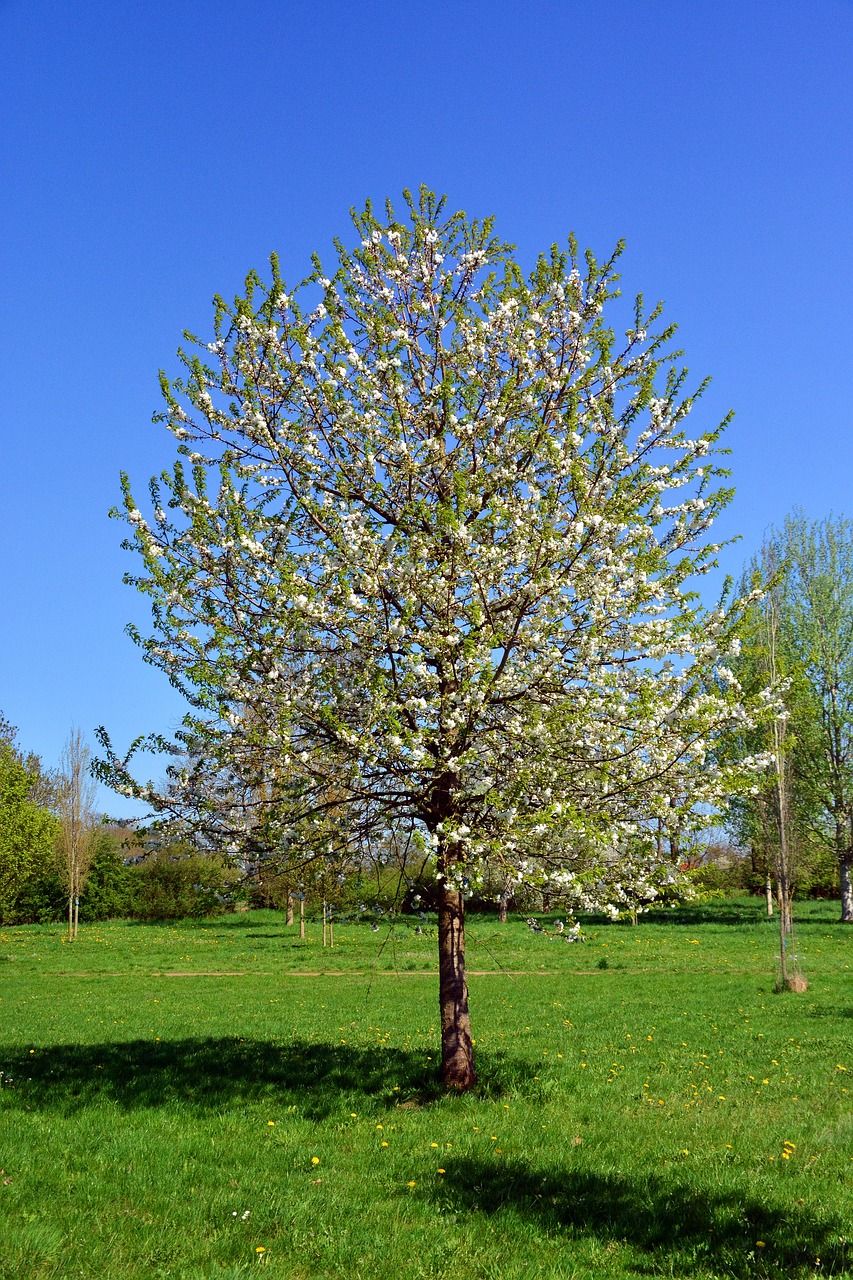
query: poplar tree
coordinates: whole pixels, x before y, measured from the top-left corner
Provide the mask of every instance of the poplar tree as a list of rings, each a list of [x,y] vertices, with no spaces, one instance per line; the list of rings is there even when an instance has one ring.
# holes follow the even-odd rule
[[[533,886],[561,896],[568,909],[624,906],[639,876],[651,891],[677,874],[662,832],[687,825],[756,764],[721,764],[708,746],[716,733],[750,718],[725,656],[736,648],[737,607],[702,608],[694,581],[716,563],[709,527],[730,495],[718,455],[721,426],[690,437],[685,420],[695,401],[671,344],[673,329],[638,299],[625,337],[618,340],[603,315],[617,294],[616,253],[602,264],[570,243],[540,256],[527,276],[488,220],[470,220],[423,188],[399,219],[392,207],[353,212],[357,243],[337,246],[329,275],[318,258],[303,285],[289,290],[273,256],[269,281],[252,272],[232,305],[217,297],[210,342],[187,335],[182,378],[160,377],[166,407],[158,417],[177,440],[179,460],[150,485],[151,509],[142,513],[125,478],[123,511],[144,567],[130,580],[153,600],[153,634],[134,638],[191,703],[177,742],[143,739],[121,760],[104,734],[103,778],[237,852],[250,840],[280,864],[342,859],[394,828],[418,845],[437,899],[443,1080],[452,1089],[475,1083],[464,957],[464,898],[484,882]],[[142,746],[176,752],[165,787],[136,782],[130,756]]]
[[[59,820],[58,854],[61,874],[68,892],[68,940],[77,939],[79,923],[79,899],[85,888],[95,851],[99,820],[95,810],[96,782],[90,772],[91,754],[80,729],[72,729],[63,749],[58,774],[56,810]]]

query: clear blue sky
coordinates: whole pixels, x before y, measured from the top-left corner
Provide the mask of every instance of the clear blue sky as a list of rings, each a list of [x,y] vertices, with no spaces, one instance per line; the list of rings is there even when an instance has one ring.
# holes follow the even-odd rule
[[[722,527],[744,539],[725,559],[735,572],[772,523],[798,503],[814,515],[853,510],[850,490],[853,377],[853,146],[853,6],[849,0],[585,0],[421,0],[205,1],[165,2],[0,0],[0,343],[4,372],[0,482],[0,707],[20,728],[21,741],[54,763],[72,721],[88,732],[105,722],[117,743],[177,723],[182,706],[161,675],[144,666],[122,627],[145,612],[120,577],[132,560],[119,550],[122,527],[106,518],[125,468],[138,488],[172,457],[170,437],[149,422],[158,405],[157,369],[171,369],[183,327],[207,334],[212,294],[235,292],[245,272],[278,250],[289,279],[301,277],[311,253],[347,231],[349,206],[426,182],[473,215],[492,213],[525,260],[572,230],[601,255],[625,236],[624,288],[665,300],[694,375],[715,378],[698,420],[708,426],[731,407],[738,413],[729,440],[738,495]],[[127,813],[121,802],[105,794],[104,807]]]

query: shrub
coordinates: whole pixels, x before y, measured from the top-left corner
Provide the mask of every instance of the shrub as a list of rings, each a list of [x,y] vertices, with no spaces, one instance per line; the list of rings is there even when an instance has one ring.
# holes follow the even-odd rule
[[[139,887],[135,897],[133,914],[140,919],[160,920],[213,915],[223,910],[230,902],[239,874],[220,858],[192,853],[162,851],[150,857],[138,867]]]
[[[80,921],[97,921],[132,917],[137,914],[141,885],[140,867],[126,861],[127,851],[121,839],[111,832],[105,831],[99,834],[93,859],[86,885],[80,901]]]

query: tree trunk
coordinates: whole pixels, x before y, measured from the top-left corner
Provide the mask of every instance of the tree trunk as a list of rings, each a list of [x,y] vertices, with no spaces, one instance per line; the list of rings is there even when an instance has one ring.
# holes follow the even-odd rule
[[[774,912],[773,899],[773,889],[771,877],[768,871],[765,882],[766,909],[768,917],[772,917]]]
[[[79,897],[75,895],[74,904],[74,938],[76,939],[78,935],[79,909]]]
[[[500,894],[499,901],[499,923],[506,923],[508,918],[507,895],[506,891],[504,891]]]
[[[442,1040],[442,1077],[445,1087],[461,1092],[470,1089],[477,1082],[474,1068],[467,986],[465,978],[464,930],[464,901],[461,893],[443,886],[440,891],[438,922],[439,954],[439,988]]]
[[[73,891],[69,894],[68,915],[68,939],[69,941],[73,939]]]
[[[326,904],[323,900],[322,907],[322,945],[325,949],[327,945],[327,921]]]
[[[294,922],[294,915],[293,896],[289,894],[287,895],[286,916],[286,925],[291,926]]]
[[[305,938],[304,902],[304,899],[300,899],[300,940]]]
[[[853,879],[850,874],[853,866],[853,855],[848,854],[839,861],[841,897],[841,921],[845,923],[853,923]]]

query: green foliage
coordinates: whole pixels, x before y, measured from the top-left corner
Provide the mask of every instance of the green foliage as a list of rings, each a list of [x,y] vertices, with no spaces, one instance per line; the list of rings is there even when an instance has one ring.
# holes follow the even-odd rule
[[[123,846],[121,839],[111,832],[103,831],[98,834],[94,855],[80,905],[80,920],[90,922],[132,917],[136,914],[142,878],[138,867],[125,861],[127,851]]]
[[[838,892],[838,865],[851,854],[853,811],[853,560],[853,521],[831,516],[814,522],[797,510],[771,532],[761,550],[748,566],[746,579],[765,587],[765,597],[755,602],[742,623],[742,650],[733,667],[748,694],[766,682],[771,661],[769,622],[773,616],[773,664],[784,683],[785,725],[782,736],[792,878],[797,892],[828,897]],[[729,826],[740,848],[750,851],[754,875],[762,880],[768,869],[774,874],[778,857],[778,810],[772,770],[756,794],[732,801]],[[737,733],[731,751],[774,748],[768,728],[760,728]]]
[[[133,916],[143,920],[165,920],[209,916],[223,911],[234,891],[239,875],[221,859],[190,852],[165,850],[151,857],[138,867],[138,886],[133,899]]]
[[[43,924],[60,921],[68,916],[68,894],[54,862],[50,860],[40,868],[40,873],[27,880],[21,888],[16,900],[12,923],[21,924]],[[83,914],[83,904],[81,899],[81,917]]]
[[[732,897],[748,893],[757,895],[765,893],[766,865],[760,857],[748,855],[733,857],[728,861],[703,864],[691,872],[691,881],[700,899],[705,902],[712,896]],[[838,868],[834,857],[823,845],[815,844],[798,851],[796,866],[796,891],[798,897],[816,899],[838,897]]]
[[[140,871],[136,866],[126,864],[122,843],[112,831],[104,830],[98,833],[96,847],[88,880],[80,900],[80,921],[90,922],[133,917],[137,912],[141,880]],[[55,861],[51,859],[41,864],[37,872],[21,888],[16,902],[14,922],[22,924],[51,922],[64,919],[68,909],[68,894]]]
[[[32,795],[39,782],[37,770],[24,761],[8,740],[0,739],[0,923],[15,923],[21,916],[20,903],[32,889],[34,884],[45,876],[54,866],[54,851],[57,827],[56,818],[33,801]]]

